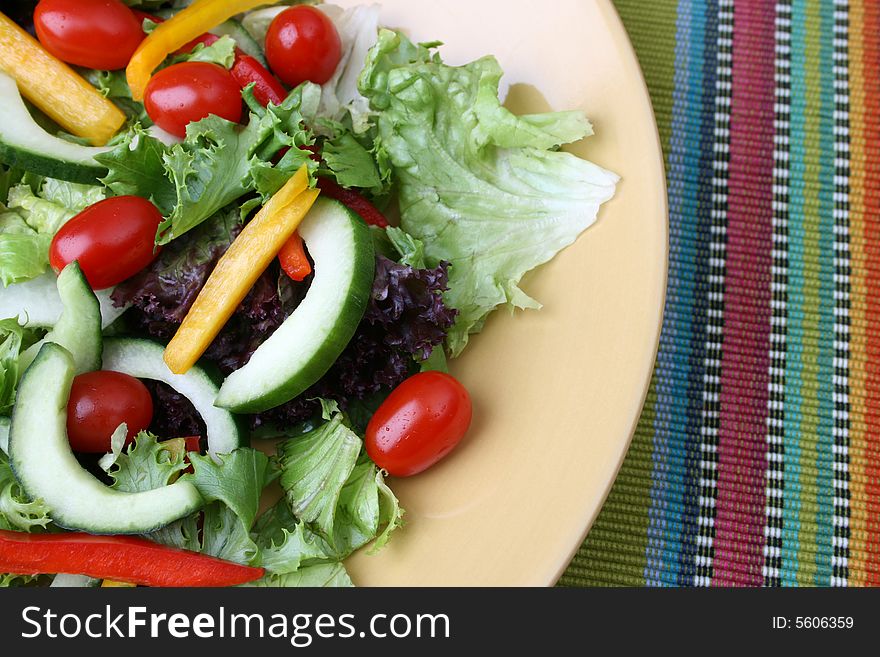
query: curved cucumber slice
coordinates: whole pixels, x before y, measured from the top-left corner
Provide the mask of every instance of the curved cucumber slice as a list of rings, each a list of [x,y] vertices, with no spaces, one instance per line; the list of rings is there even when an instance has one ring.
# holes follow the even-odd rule
[[[10,427],[10,420],[6,417],[0,416],[0,450],[8,454],[8,443]]]
[[[56,275],[52,271],[29,281],[12,285],[4,289],[0,288],[0,318],[17,317],[20,324],[29,328],[51,328],[57,324],[64,310],[64,305],[59,294]],[[125,312],[126,308],[116,308],[110,297],[113,289],[108,289],[94,292],[100,304],[103,329],[115,321]]]
[[[45,176],[80,183],[93,183],[107,173],[107,168],[98,163],[94,156],[110,149],[102,147],[87,147],[63,140],[48,133],[35,122],[23,101],[14,79],[5,73],[0,72],[0,159],[3,163]]]
[[[240,413],[260,412],[287,402],[302,393],[326,373],[348,344],[363,316],[370,296],[375,270],[375,258],[370,232],[362,220],[337,201],[319,198],[299,227],[299,231],[314,261],[314,279],[305,298],[297,309],[254,353],[247,365],[230,375],[223,384],[215,405]]]
[[[133,534],[148,533],[196,511],[204,504],[196,487],[186,480],[180,480],[168,486],[141,493],[125,493],[109,488],[81,467],[70,448],[66,431],[67,405],[74,373],[74,361],[63,347],[50,343],[42,348],[21,382],[13,415],[9,443],[10,462],[21,487],[33,498],[41,498],[48,507],[53,521],[65,528],[87,531],[94,534]]]
[[[134,377],[162,381],[187,398],[191,402],[206,424],[207,432],[208,453],[214,458],[219,454],[227,454],[242,446],[249,444],[246,433],[240,425],[238,419],[226,410],[213,406],[219,387],[213,378],[201,367],[196,365],[184,375],[172,374],[163,360],[164,346],[151,340],[128,338],[104,338],[103,369],[125,373]]]
[[[64,308],[60,318],[51,331],[39,342],[33,345],[20,355],[20,367],[23,372],[35,358],[42,345],[51,342],[66,348],[74,358],[76,374],[100,370],[103,341],[102,336],[102,319],[100,305],[78,264],[74,262],[67,266],[59,275],[57,281],[57,290]]]

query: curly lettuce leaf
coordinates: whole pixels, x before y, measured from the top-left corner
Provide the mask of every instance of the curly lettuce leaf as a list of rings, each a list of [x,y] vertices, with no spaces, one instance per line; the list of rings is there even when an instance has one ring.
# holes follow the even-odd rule
[[[214,115],[189,125],[184,142],[167,146],[135,125],[114,149],[96,157],[108,170],[108,175],[101,181],[117,194],[134,194],[150,198],[163,213],[164,219],[157,232],[156,244],[164,245],[194,229],[226,206],[234,203],[250,192],[258,191],[265,199],[275,193],[303,163],[313,169],[317,166],[300,147],[314,142],[309,133],[303,128],[300,107],[302,92],[294,91],[281,107],[252,113],[246,127],[235,124]],[[271,162],[272,158],[284,147],[291,148],[276,165]],[[244,92],[245,100],[253,93]]]
[[[28,225],[39,233],[53,235],[71,218],[83,210],[105,198],[105,191],[101,186],[77,184],[45,177],[36,194],[28,183],[16,185],[9,190],[7,204],[9,209],[17,211]]]
[[[18,531],[30,532],[37,528],[46,528],[50,521],[49,510],[41,500],[32,500],[24,493],[15,477],[5,453],[0,452],[0,529]]]
[[[101,186],[82,185],[46,178],[36,184],[37,194],[30,185],[23,183],[10,186],[7,193],[7,208],[0,204],[0,280],[4,287],[36,278],[46,271],[49,264],[48,253],[52,238],[59,228],[71,218],[90,205],[104,199],[105,193]]]
[[[425,46],[415,46],[399,33],[383,30],[369,55],[358,86],[375,111],[381,149],[390,157],[399,185],[403,229],[424,243],[428,264],[451,262],[450,282],[446,300],[460,312],[447,341],[453,356],[465,349],[469,335],[480,331],[488,314],[501,305],[533,309],[540,305],[518,287],[523,274],[550,260],[595,221],[600,205],[612,197],[618,177],[591,163],[555,149],[591,134],[590,124],[579,111],[517,117],[501,105],[498,92],[502,72],[495,58],[487,57],[461,67],[447,66]]]
[[[124,443],[125,431],[117,430],[111,440],[114,450],[115,459],[111,464],[107,464],[107,472],[113,480],[112,486],[120,491],[132,493],[148,491],[165,486],[173,482],[188,466],[185,461],[183,451],[170,441],[160,442],[156,436],[144,431],[138,434],[126,450],[121,449],[120,436]]]

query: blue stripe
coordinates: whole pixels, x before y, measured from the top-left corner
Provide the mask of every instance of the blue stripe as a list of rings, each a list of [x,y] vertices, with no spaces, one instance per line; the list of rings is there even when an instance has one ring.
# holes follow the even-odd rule
[[[701,97],[699,111],[700,126],[699,135],[699,157],[695,215],[698,223],[696,232],[697,248],[695,304],[693,311],[693,324],[688,393],[688,409],[689,429],[686,436],[684,511],[682,521],[684,533],[679,561],[678,586],[693,586],[696,575],[696,559],[701,487],[701,456],[704,382],[707,338],[709,279],[709,262],[712,216],[715,145],[715,113],[717,70],[718,24],[718,0],[708,0],[702,18],[703,39],[693,38],[695,50],[692,61],[702,67]]]
[[[693,537],[684,546],[682,537],[693,532],[696,524],[699,469],[699,440],[702,404],[702,372],[706,317],[705,294],[708,245],[706,228],[700,229],[709,217],[707,190],[700,194],[701,184],[711,186],[711,153],[701,149],[699,158],[692,157],[694,139],[704,141],[704,94],[714,92],[714,86],[707,91],[704,75],[706,14],[704,1],[683,0],[678,7],[675,83],[669,156],[667,164],[670,208],[670,264],[667,303],[656,374],[658,383],[654,425],[652,488],[646,554],[645,580],[648,586],[677,585],[679,581],[677,569],[682,554],[693,563]],[[699,344],[699,354],[694,351],[694,344]]]

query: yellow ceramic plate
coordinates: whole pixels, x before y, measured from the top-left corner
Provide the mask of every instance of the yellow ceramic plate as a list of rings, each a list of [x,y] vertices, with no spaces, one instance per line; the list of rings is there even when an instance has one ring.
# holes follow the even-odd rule
[[[665,289],[667,242],[666,194],[660,146],[650,102],[637,61],[620,20],[608,0],[418,0],[381,0],[383,25],[404,28],[416,41],[443,40],[442,56],[447,63],[460,64],[493,53],[502,64],[510,90],[508,105],[518,112],[583,109],[594,123],[596,134],[575,148],[576,153],[622,175],[616,198],[600,210],[599,222],[552,262],[526,277],[523,289],[545,304],[544,310],[511,315],[499,310],[452,368],[474,397],[474,423],[465,440],[450,457],[419,477],[391,482],[406,511],[406,525],[378,555],[358,554],[348,562],[357,585],[551,585],[559,578],[599,511],[625,454],[645,397],[655,357]]]

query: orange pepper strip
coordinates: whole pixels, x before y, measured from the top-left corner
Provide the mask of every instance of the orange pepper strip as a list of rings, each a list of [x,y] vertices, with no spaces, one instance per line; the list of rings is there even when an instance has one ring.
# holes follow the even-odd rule
[[[245,227],[219,261],[178,330],[164,352],[164,359],[172,373],[182,374],[189,370],[203,354],[253,286],[300,224],[319,195],[319,190],[308,190],[308,170],[304,165]]]
[[[294,233],[282,248],[278,255],[279,261],[282,269],[292,280],[300,282],[312,273],[312,268],[305,251],[303,240],[298,233]]]
[[[162,63],[167,56],[235,15],[252,9],[258,6],[275,4],[281,0],[197,0],[193,4],[176,14],[170,19],[158,25],[148,37],[144,39],[133,55],[126,70],[126,75],[134,100],[139,101],[143,100],[146,87],[154,70]]]
[[[44,49],[41,44],[4,14],[0,12],[0,68],[14,78],[21,93],[62,128],[72,134],[86,139],[96,146],[103,146],[122,126],[126,120],[124,113],[67,65]]]

